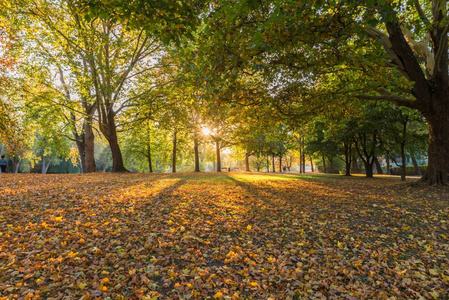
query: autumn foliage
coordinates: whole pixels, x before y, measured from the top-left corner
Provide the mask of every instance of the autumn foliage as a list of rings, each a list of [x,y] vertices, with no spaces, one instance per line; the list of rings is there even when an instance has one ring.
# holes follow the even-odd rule
[[[1,174],[0,200],[0,299],[235,299],[282,299],[329,298],[365,299],[448,298],[449,280],[448,191],[435,189],[409,189],[390,178],[368,180],[361,178],[349,179],[338,176],[252,175],[238,173],[197,175],[101,174],[78,175]]]

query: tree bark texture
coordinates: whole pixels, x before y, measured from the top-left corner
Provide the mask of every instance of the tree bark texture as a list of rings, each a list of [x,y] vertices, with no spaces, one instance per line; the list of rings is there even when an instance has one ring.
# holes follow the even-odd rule
[[[419,176],[422,176],[422,173],[418,163],[415,157],[415,156],[412,155],[412,160],[415,170],[415,174]]]
[[[172,172],[175,173],[176,173],[176,164],[177,146],[177,131],[175,130],[173,134],[173,141],[172,158]]]
[[[389,155],[387,155],[386,158],[386,171],[388,175],[391,175],[391,168]]]
[[[377,157],[375,157],[374,160],[375,165],[377,174],[383,174],[383,170],[382,169],[379,161]]]
[[[149,173],[153,173],[152,163],[152,159],[151,148],[150,143],[147,147],[147,157],[148,161]]]
[[[112,172],[129,172],[124,166],[123,158],[120,147],[118,142],[116,126],[114,116],[112,112],[107,115],[107,122],[100,122],[100,131],[102,132],[109,144],[112,156]]]
[[[92,119],[88,119],[83,125],[84,135],[84,161],[83,172],[88,173],[97,171],[96,170],[96,164],[94,154],[94,148],[95,138],[92,126]]]
[[[195,168],[194,172],[200,172],[199,152],[199,142],[197,137],[195,137],[194,140],[194,152],[195,164]]]
[[[217,166],[217,170],[215,171],[220,172],[221,172],[221,165],[220,148],[220,144],[219,140],[216,140],[216,154]]]
[[[249,159],[250,155],[247,151],[245,154],[245,171],[247,172],[251,172],[250,170],[249,163]]]
[[[47,174],[48,169],[51,163],[50,161],[47,162],[46,156],[43,155],[42,158],[42,168],[41,173],[43,174]]]
[[[345,176],[351,176],[351,162],[352,158],[351,156],[352,154],[351,143],[349,143],[345,142],[344,145],[345,163]]]

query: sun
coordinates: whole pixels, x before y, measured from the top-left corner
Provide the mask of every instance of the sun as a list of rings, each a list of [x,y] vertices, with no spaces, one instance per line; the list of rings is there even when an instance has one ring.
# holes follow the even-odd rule
[[[211,134],[211,130],[210,129],[205,127],[206,128],[202,128],[202,133],[205,135],[210,135]]]

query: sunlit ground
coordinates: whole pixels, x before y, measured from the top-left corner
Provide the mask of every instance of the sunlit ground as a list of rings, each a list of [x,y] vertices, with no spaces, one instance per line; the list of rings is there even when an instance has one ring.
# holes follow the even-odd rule
[[[207,299],[302,299],[313,298],[388,299],[449,298],[449,240],[448,236],[449,208],[449,191],[443,188],[414,188],[400,182],[397,177],[380,176],[374,179],[314,174],[280,174],[216,173],[160,175],[99,173],[84,175],[1,174],[0,183],[0,296],[4,298],[89,299]]]

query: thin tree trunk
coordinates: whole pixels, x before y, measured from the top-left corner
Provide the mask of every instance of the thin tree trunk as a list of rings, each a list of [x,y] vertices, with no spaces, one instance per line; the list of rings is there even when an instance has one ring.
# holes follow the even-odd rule
[[[334,170],[333,157],[329,157],[329,173],[333,174],[334,172]]]
[[[418,163],[414,155],[411,156],[412,160],[415,170],[415,174],[419,176],[422,176],[422,173]]]
[[[173,143],[172,160],[172,172],[175,173],[176,173],[176,161],[177,143],[177,132],[175,129],[173,136]]]
[[[357,163],[357,157],[354,156],[352,160],[352,172],[353,174],[357,174],[361,172],[360,171]]]
[[[200,172],[200,168],[199,153],[199,142],[197,137],[195,137],[194,140],[194,148],[195,164],[195,168],[194,172]]]
[[[16,159],[15,157],[12,159],[13,163],[13,170],[15,174],[16,172],[16,175],[19,171],[20,163],[20,159]]]
[[[389,155],[387,155],[386,158],[386,171],[388,175],[391,175],[391,168]]]
[[[267,168],[267,172],[269,172],[269,155],[267,154],[266,158]]]
[[[313,161],[311,156],[309,156],[309,158],[311,166],[311,171],[313,174],[314,170],[314,166]]]
[[[282,155],[280,155],[279,158],[279,171],[280,173],[283,172],[282,163]]]
[[[149,173],[153,173],[152,162],[151,146],[149,144],[147,147],[147,157],[148,161]]]
[[[344,144],[345,163],[345,176],[351,176],[351,155],[352,153],[351,144],[346,142]]]
[[[374,161],[376,168],[377,174],[383,174],[383,172],[379,161],[377,157],[376,158],[375,156]]]
[[[217,170],[216,170],[217,172],[221,172],[221,164],[220,149],[220,145],[219,140],[216,140],[216,154],[217,166]]]
[[[84,173],[85,167],[85,148],[84,139],[84,135],[80,135],[82,136],[75,136],[75,142],[78,150],[80,166],[81,173]]]
[[[42,161],[42,174],[47,174],[48,169],[51,163],[49,160],[48,163],[45,156],[43,156]]]
[[[322,157],[323,167],[323,173],[326,173],[326,162],[324,154]]]
[[[273,168],[272,172],[275,173],[275,156],[276,155],[272,154],[272,170]]]
[[[305,146],[305,142],[303,138],[302,143],[302,159],[301,157],[302,163],[303,173],[306,173],[306,159]]]
[[[299,141],[299,155],[300,161],[299,159],[300,165],[300,171],[299,169],[300,174],[304,173],[303,162],[303,149],[302,138],[300,138]]]
[[[247,151],[245,154],[245,171],[247,172],[251,172],[250,170],[249,161],[249,157],[250,155]]]
[[[401,181],[406,181],[406,160],[405,147],[405,143],[401,143],[401,158],[402,162],[401,167]]]

